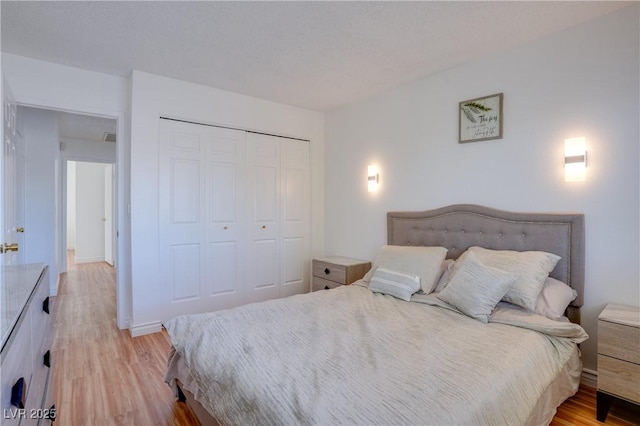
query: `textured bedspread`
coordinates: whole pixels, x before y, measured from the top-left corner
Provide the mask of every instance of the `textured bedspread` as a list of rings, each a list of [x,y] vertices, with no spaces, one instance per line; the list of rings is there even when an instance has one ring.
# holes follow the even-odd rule
[[[575,324],[552,321],[506,308],[498,308],[487,325],[446,308],[433,296],[414,297],[410,303],[370,292],[366,287],[352,285],[242,307],[229,311],[178,317],[165,324],[177,352],[182,357],[200,391],[199,399],[203,406],[219,420],[228,424],[471,424],[517,425],[525,423],[537,401],[574,350],[575,344],[587,338],[585,332]]]

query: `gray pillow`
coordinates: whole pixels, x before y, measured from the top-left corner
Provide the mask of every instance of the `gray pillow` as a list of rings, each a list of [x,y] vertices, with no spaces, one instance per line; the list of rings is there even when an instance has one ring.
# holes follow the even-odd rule
[[[503,298],[504,301],[523,307],[531,311],[535,310],[537,300],[546,279],[560,259],[558,255],[540,251],[528,251],[492,250],[480,247],[471,247],[459,258],[462,259],[472,253],[478,261],[485,265],[516,274],[520,277]],[[454,265],[453,276],[456,272],[458,265]]]
[[[437,295],[438,298],[451,305],[466,315],[487,324],[488,319],[496,305],[503,297],[518,278],[518,275],[485,265],[478,261],[473,254],[469,253],[457,261],[458,267],[447,286]]]

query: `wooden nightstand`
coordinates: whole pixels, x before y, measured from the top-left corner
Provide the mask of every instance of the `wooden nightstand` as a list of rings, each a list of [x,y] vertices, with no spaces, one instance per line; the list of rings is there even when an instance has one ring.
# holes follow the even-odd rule
[[[312,264],[313,277],[312,282],[312,291],[334,288],[343,285],[348,285],[362,278],[368,271],[371,267],[371,262],[358,259],[334,256],[321,258],[313,259]]]
[[[597,395],[597,420],[604,422],[612,403],[617,397],[640,405],[640,308],[621,305],[608,304],[600,314],[598,320],[598,364]]]

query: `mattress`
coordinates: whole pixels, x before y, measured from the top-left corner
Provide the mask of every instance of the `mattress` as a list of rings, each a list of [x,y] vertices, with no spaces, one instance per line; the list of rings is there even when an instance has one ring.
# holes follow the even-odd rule
[[[569,322],[553,321],[510,307],[498,306],[487,325],[467,317],[430,295],[418,296],[407,302],[371,292],[364,286],[352,285],[335,289],[245,306],[228,311],[179,317],[166,323],[174,347],[165,379],[174,387],[177,379],[212,416],[224,424],[346,424],[544,424],[550,421],[558,404],[577,391],[581,369],[577,344],[588,337],[582,328]]]

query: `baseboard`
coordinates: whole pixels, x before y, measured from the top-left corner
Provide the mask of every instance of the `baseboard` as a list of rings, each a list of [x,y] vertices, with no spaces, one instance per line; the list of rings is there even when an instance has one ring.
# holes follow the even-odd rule
[[[76,257],[75,259],[75,263],[78,264],[91,263],[104,262],[105,260],[104,256],[100,257],[94,257],[80,258]]]
[[[58,274],[55,284],[52,287],[50,284],[50,296],[53,297],[57,296],[58,289],[60,284],[60,274]]]
[[[132,337],[136,337],[148,334],[156,333],[162,331],[162,323],[159,321],[155,322],[152,322],[136,325],[131,326],[129,330]]]
[[[582,385],[588,386],[593,388],[597,388],[597,371],[589,369],[583,368],[583,369],[580,382]]]

